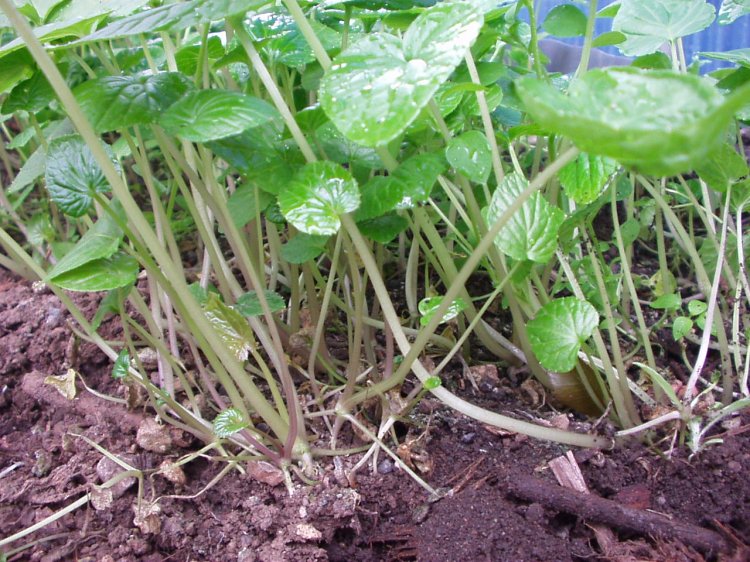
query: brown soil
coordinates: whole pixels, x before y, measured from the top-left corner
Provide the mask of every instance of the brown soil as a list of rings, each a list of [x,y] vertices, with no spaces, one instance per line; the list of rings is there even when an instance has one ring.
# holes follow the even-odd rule
[[[6,547],[6,551],[29,545],[9,560],[172,561],[235,560],[241,561],[406,560],[432,561],[697,560],[710,559],[743,560],[750,532],[750,417],[726,431],[725,444],[711,447],[692,460],[681,450],[669,460],[635,442],[612,453],[576,451],[576,458],[592,494],[613,500],[612,504],[665,513],[674,523],[691,524],[716,531],[729,547],[724,553],[700,552],[681,540],[657,539],[624,528],[602,527],[556,509],[515,499],[507,490],[515,480],[532,475],[547,483],[555,481],[546,463],[565,453],[564,447],[491,431],[427,399],[419,407],[429,431],[418,442],[407,439],[423,434],[413,427],[406,438],[432,487],[453,491],[434,504],[417,484],[381,455],[375,472],[361,470],[352,488],[328,460],[320,460],[326,470],[316,486],[297,485],[291,497],[284,486],[270,486],[246,474],[231,472],[197,498],[185,499],[202,491],[223,468],[201,457],[184,466],[184,480],[169,481],[151,469],[196,449],[198,444],[180,431],[169,430],[165,453],[146,452],[136,444],[136,433],[152,416],[143,411],[130,411],[83,391],[71,402],[43,381],[46,376],[63,374],[70,365],[77,368],[89,386],[105,394],[118,395],[118,385],[111,380],[109,360],[88,343],[73,354],[67,314],[52,293],[37,292],[0,269],[0,541],[66,507],[119,470],[78,434],[146,472],[138,522],[134,523],[138,503],[137,487],[129,482],[114,487],[112,501],[105,495]],[[467,397],[499,411],[582,424],[572,416],[562,417],[521,397],[530,393],[490,378],[475,389],[466,384]],[[97,306],[96,298],[77,296],[77,301],[91,317]],[[614,530],[602,553],[601,533]],[[117,337],[115,324],[104,326],[107,337]],[[345,469],[358,461],[353,457],[342,459]]]

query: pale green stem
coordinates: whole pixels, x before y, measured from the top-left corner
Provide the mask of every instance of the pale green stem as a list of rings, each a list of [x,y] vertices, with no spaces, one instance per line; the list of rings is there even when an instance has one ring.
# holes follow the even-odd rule
[[[627,378],[626,373],[616,371],[611,363],[605,343],[597,326],[593,332],[592,336],[599,358],[602,363],[607,382],[614,404],[616,413],[622,426],[626,428],[635,425],[636,416],[631,394],[627,385]],[[558,249],[557,256],[575,295],[579,300],[585,301],[586,299],[578,283],[575,275],[566,257]]]
[[[500,185],[504,177],[500,154],[495,135],[494,128],[485,96],[484,91],[478,89],[476,96],[483,124],[484,131],[491,148],[492,162],[494,172],[497,184]],[[468,50],[466,56],[464,57],[472,82],[476,84],[481,84],[477,69],[471,52]]]
[[[541,439],[545,439],[567,444],[588,447],[607,447],[612,444],[607,438],[590,435],[585,435],[542,426],[511,418],[479,407],[464,400],[441,386],[430,391],[447,405],[470,417],[499,428]],[[390,300],[389,294],[367,244],[350,215],[341,215],[342,224],[350,236],[365,267],[366,271],[370,274],[372,287],[380,303],[385,320],[391,327],[394,338],[402,354],[408,357],[412,347],[401,327],[399,318]],[[432,331],[441,320],[447,307],[457,295],[449,295],[450,291],[459,284],[463,285],[466,280],[457,280],[451,288],[425,330]],[[418,359],[409,366],[423,385],[432,376],[426,369]],[[474,263],[470,270],[465,266],[463,272],[468,276],[478,264]],[[466,263],[471,263],[473,257],[478,263],[479,249]],[[512,214],[507,211],[501,219],[507,222]],[[490,237],[487,245],[493,241]]]
[[[613,185],[611,188],[611,204],[612,218],[614,227],[615,239],[620,259],[620,264],[622,268],[622,276],[624,280],[631,303],[632,302],[639,326],[639,335],[644,347],[649,367],[656,371],[656,364],[652,348],[650,343],[649,330],[646,324],[642,309],[639,302],[632,276],[629,262],[623,239],[617,209],[616,190]],[[660,390],[657,390],[655,385],[655,392],[658,397],[662,394]]]
[[[230,25],[249,58],[252,65],[262,82],[277,109],[281,114],[284,121],[292,136],[308,162],[315,162],[317,158],[287,105],[276,83],[263,62],[254,46],[250,37],[240,20]]]
[[[11,0],[0,0],[0,6],[47,78],[72,122],[88,146],[124,210],[126,215],[161,267],[168,282],[164,286],[170,286],[174,292],[173,302],[182,309],[183,317],[190,321],[196,338],[203,341],[201,347],[207,353],[214,351],[223,364],[238,377],[246,377],[244,371],[210,324],[190,292],[178,269],[172,261],[167,251],[161,244],[105,151],[98,137],[84,115],[79,105],[54,62],[41,45],[30,26],[20,14]],[[265,420],[277,435],[286,438],[289,428],[261,394],[257,391],[247,397],[252,406]]]
[[[589,10],[586,27],[584,43],[580,62],[575,74],[576,79],[581,76],[588,70],[589,64],[596,18],[598,0],[590,0],[589,5]]]
[[[661,195],[647,179],[639,175],[637,180],[655,200],[676,233],[682,240],[683,247],[691,259],[701,291],[706,295],[710,295],[717,288],[718,280],[712,283],[697,251],[683,225],[670,206]],[[724,326],[721,320],[713,323],[717,333],[725,379],[731,376],[731,368],[728,349],[729,345]],[[711,325],[707,319],[704,339],[699,350],[699,354],[694,365],[693,373],[698,372],[702,369],[708,349],[708,344],[710,339]],[[723,256],[719,247],[718,267],[714,277],[720,275]]]
[[[322,44],[315,33],[296,0],[283,0],[286,6],[312,50],[317,60],[325,72],[331,65],[331,60]]]

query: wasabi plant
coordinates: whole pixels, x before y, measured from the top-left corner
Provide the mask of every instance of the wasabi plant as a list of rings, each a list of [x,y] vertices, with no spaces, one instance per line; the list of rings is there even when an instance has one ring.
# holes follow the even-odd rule
[[[304,479],[316,478],[316,457],[387,448],[394,443],[393,426],[426,391],[467,416],[506,430],[579,447],[611,447],[610,437],[560,430],[483,409],[454,393],[443,377],[451,359],[470,360],[472,346],[481,346],[501,364],[523,365],[556,399],[580,412],[607,416],[625,438],[677,420],[699,450],[713,422],[696,426],[695,396],[721,389],[718,417],[726,417],[747,403],[749,358],[746,339],[750,290],[745,269],[744,208],[750,193],[741,126],[750,116],[747,52],[703,54],[737,64],[707,77],[698,75],[700,61],[686,61],[681,38],[706,28],[717,16],[704,0],[626,0],[600,11],[565,4],[539,23],[530,0],[348,1],[195,0],[154,5],[148,2],[0,2],[5,17],[0,51],[3,133],[9,142],[0,151],[8,183],[3,185],[0,265],[50,287],[70,309],[82,334],[110,355],[116,379],[144,388],[158,417],[199,437],[226,462],[265,460]],[[565,77],[548,71],[538,42],[548,34],[585,37],[578,71]],[[592,46],[616,45],[634,61],[630,67],[587,70]],[[65,291],[103,292],[100,312],[89,322],[76,308]],[[675,376],[664,371],[669,350],[664,334],[675,340],[689,374],[677,394]],[[105,341],[96,330],[109,313],[120,317],[122,341]],[[361,448],[342,441],[341,428],[350,423],[373,440]],[[748,13],[745,4],[725,1],[718,15],[722,24]],[[613,31],[594,38],[594,21],[611,17]],[[710,355],[721,385],[706,382],[703,372]],[[399,389],[411,373],[417,386],[404,400]],[[153,381],[144,357],[157,358]],[[424,360],[426,351],[441,358],[437,367]],[[674,409],[654,418],[658,406]]]

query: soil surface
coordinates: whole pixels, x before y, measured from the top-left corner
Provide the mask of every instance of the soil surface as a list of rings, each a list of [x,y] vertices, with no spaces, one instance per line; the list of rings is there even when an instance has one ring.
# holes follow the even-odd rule
[[[344,476],[359,456],[320,461],[325,471],[313,487],[296,482],[293,494],[275,480],[273,471],[231,471],[215,482],[224,466],[199,456],[179,469],[155,470],[201,447],[180,429],[159,427],[151,413],[104,400],[78,386],[78,396],[70,401],[44,379],[76,369],[91,390],[121,398],[120,384],[110,378],[111,362],[91,344],[74,345],[69,316],[53,294],[37,290],[0,269],[0,541],[67,508],[90,492],[92,499],[33,533],[0,548],[10,560],[149,561],[370,561],[413,560],[421,561],[746,560],[750,532],[750,415],[719,428],[725,441],[690,459],[682,448],[668,458],[658,452],[668,450],[669,442],[648,449],[635,441],[612,452],[572,451],[592,498],[605,498],[605,509],[626,520],[594,521],[590,512],[553,505],[556,496],[543,486],[559,487],[548,462],[566,454],[566,448],[488,429],[426,398],[419,406],[420,427],[402,427],[402,452],[432,487],[448,494],[434,502],[420,486],[384,455],[349,479]],[[490,367],[473,386],[457,376],[449,383],[462,388],[466,398],[504,413],[582,430],[591,426],[582,418],[554,411],[532,391]],[[135,480],[127,478],[106,491],[96,486],[123,470],[99,449],[144,472],[141,493]],[[634,529],[626,517],[650,516],[660,512],[671,531]],[[542,490],[542,499],[524,500],[516,484],[527,483]],[[74,298],[91,319],[99,300],[77,294]],[[111,319],[102,326],[104,337],[116,339],[120,332]],[[704,531],[722,547],[716,551],[695,540]],[[588,503],[584,496],[577,496],[579,507]]]

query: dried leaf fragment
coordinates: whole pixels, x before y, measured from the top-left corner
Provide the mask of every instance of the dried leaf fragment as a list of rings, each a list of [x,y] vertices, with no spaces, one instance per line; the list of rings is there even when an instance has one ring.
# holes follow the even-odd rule
[[[77,394],[77,389],[75,383],[77,372],[72,368],[67,370],[66,374],[57,376],[49,376],[44,379],[44,384],[52,386],[58,390],[62,396],[69,400],[73,400]]]

